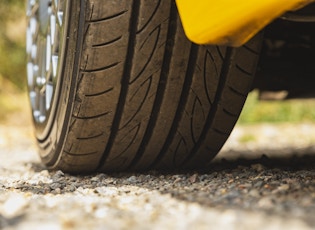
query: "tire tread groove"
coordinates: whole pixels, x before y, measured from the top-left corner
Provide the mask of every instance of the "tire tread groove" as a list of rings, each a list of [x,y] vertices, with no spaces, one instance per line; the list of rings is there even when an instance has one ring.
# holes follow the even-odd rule
[[[235,55],[235,48],[232,48],[228,47],[225,54],[224,63],[223,63],[220,76],[217,90],[211,110],[209,113],[199,139],[190,152],[190,153],[184,160],[182,164],[182,166],[188,163],[190,159],[192,159],[193,158],[197,151],[201,146],[205,139],[208,131],[212,127],[215,120],[217,109],[218,111],[219,102],[221,98],[224,91],[224,85],[226,84],[226,80],[228,77],[232,64],[232,59]]]
[[[199,49],[198,45],[192,44],[191,47],[188,64],[183,89],[181,95],[180,100],[172,126],[169,133],[168,134],[165,142],[163,147],[159,154],[155,160],[149,168],[153,167],[153,168],[157,166],[157,164],[161,161],[170,145],[177,131],[182,115],[183,114],[185,110],[185,106],[188,99],[188,92],[190,92],[193,75],[196,67],[196,63]]]
[[[102,18],[96,19],[91,19],[87,21],[85,21],[89,24],[94,23],[98,23],[113,19],[121,16],[127,12],[127,10],[125,10],[118,13],[114,14],[113,15]]]
[[[119,125],[122,117],[124,106],[126,99],[128,87],[130,79],[130,75],[132,67],[131,61],[135,51],[135,41],[137,30],[138,16],[140,8],[140,1],[134,1],[132,4],[132,9],[130,21],[130,28],[129,30],[130,32],[126,60],[123,72],[123,78],[121,82],[121,91],[117,107],[115,118],[114,118],[108,142],[104,152],[99,162],[98,170],[103,167],[108,156],[112,148],[114,141],[119,129]]]
[[[170,51],[168,48],[167,42],[166,42],[165,47],[165,52],[164,54],[159,83],[158,85],[157,94],[155,99],[151,116],[145,132],[144,137],[141,143],[138,151],[130,166],[131,167],[135,166],[139,160],[143,155],[145,151],[145,148],[149,141],[155,128],[158,116],[161,106],[164,95],[166,85],[165,83],[168,77],[170,69],[170,64],[172,57],[174,46]],[[177,14],[175,6],[173,2],[171,5],[169,22],[166,41],[167,41],[171,42],[175,39],[176,29],[177,24],[175,23],[177,18]]]

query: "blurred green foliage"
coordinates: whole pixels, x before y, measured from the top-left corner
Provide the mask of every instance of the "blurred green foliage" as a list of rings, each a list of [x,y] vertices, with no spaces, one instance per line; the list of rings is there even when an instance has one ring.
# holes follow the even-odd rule
[[[239,124],[268,123],[275,123],[286,122],[290,123],[311,122],[315,122],[315,99],[298,99],[294,100],[274,101],[258,101],[258,91],[253,91],[255,92],[250,93],[248,98],[246,102],[239,120]]]
[[[26,77],[25,68],[25,30],[26,26],[25,13],[25,0],[1,0],[0,9],[0,80],[3,78],[10,81],[21,90],[25,88]],[[0,85],[0,90],[3,90],[4,85]]]

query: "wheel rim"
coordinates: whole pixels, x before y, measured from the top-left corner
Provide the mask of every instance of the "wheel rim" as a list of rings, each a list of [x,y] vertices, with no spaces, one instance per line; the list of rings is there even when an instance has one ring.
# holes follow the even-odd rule
[[[64,22],[65,0],[29,0],[27,8],[28,23],[27,32],[27,43],[26,47],[27,51],[27,76],[30,102],[31,104],[33,118],[36,125],[47,127],[48,122],[52,117],[56,109],[56,96],[60,79],[60,64],[62,61],[64,31]]]

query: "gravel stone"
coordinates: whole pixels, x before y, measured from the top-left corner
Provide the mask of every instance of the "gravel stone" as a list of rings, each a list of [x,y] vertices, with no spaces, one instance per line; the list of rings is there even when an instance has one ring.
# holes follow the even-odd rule
[[[126,181],[131,184],[133,184],[137,183],[137,179],[136,176],[132,176],[128,178],[127,179]]]
[[[196,171],[162,172],[154,171],[139,173],[100,174],[77,176],[66,174],[61,171],[49,171],[41,164],[31,137],[32,133],[29,127],[0,126],[0,145],[1,157],[0,166],[0,229],[105,229],[300,229],[315,229],[315,138],[309,137],[303,140],[290,140],[290,138],[305,137],[298,130],[306,131],[315,130],[315,125],[309,124],[314,129],[308,128],[303,124],[296,126],[281,126],[277,128],[268,126],[237,127],[227,144],[208,169]],[[239,142],[244,134],[259,135],[247,143]]]

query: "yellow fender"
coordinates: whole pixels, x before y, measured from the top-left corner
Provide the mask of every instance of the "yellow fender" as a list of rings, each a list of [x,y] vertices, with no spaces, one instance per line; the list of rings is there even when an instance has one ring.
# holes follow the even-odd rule
[[[222,45],[239,46],[243,44],[247,41],[259,31],[273,20],[288,11],[295,10],[315,1],[315,0],[176,0],[176,2],[185,32],[188,38],[192,41],[198,44],[213,44]]]

